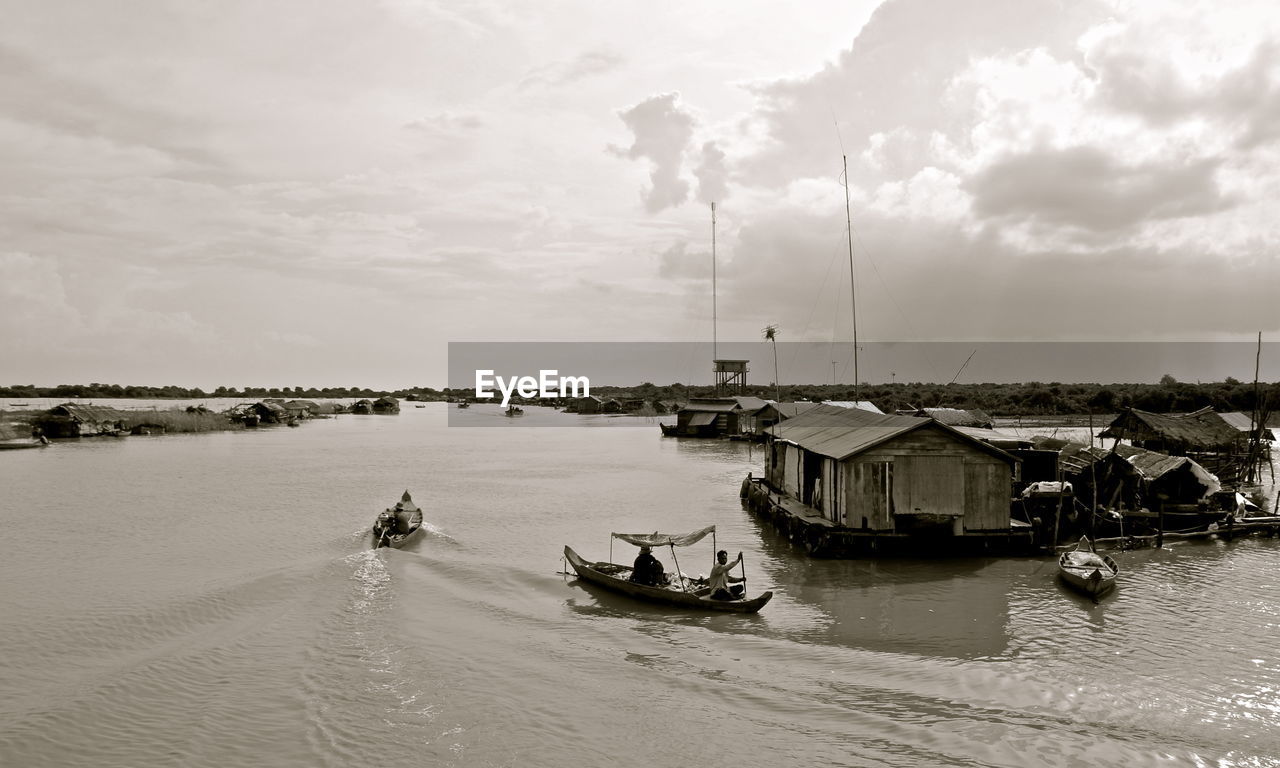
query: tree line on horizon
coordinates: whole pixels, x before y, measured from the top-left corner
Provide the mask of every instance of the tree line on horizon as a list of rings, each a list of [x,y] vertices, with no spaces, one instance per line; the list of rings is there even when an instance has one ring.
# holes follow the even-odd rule
[[[835,401],[868,400],[885,412],[926,407],[945,407],[982,410],[993,416],[1063,415],[1092,413],[1103,414],[1130,408],[1162,413],[1188,412],[1209,406],[1218,411],[1251,412],[1258,403],[1264,411],[1280,401],[1280,383],[1259,383],[1255,399],[1255,385],[1229,378],[1221,382],[1181,382],[1166,374],[1159,383],[1069,383],[1051,382],[960,384],[909,383],[849,385],[748,385],[746,393],[764,399]],[[472,388],[437,389],[426,387],[387,390],[353,387],[217,388],[211,391],[173,386],[129,386],[95,384],[40,387],[32,385],[0,386],[0,398],[144,399],[265,398],[303,399],[396,397],[415,400],[475,399]],[[593,395],[682,403],[693,397],[715,397],[713,385],[690,386],[682,384],[656,385],[648,382],[633,386],[592,386]]]

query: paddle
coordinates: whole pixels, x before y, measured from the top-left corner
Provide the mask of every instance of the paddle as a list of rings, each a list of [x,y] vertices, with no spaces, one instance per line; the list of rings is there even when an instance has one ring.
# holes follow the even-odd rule
[[[742,586],[743,588],[742,597],[744,601],[747,597],[747,583],[745,567],[745,562],[742,554],[740,551],[738,557],[742,570]]]

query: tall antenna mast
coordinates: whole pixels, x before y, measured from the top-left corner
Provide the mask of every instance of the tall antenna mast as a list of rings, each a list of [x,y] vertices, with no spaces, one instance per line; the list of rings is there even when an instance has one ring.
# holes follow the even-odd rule
[[[713,359],[718,358],[717,317],[716,292],[716,230],[715,203],[711,202],[712,226],[712,261],[713,283]]]
[[[844,184],[846,200],[846,209],[849,261],[850,265],[850,282],[853,340],[853,361],[855,384],[855,401],[860,401],[860,380],[858,364],[858,339],[856,317],[856,299],[852,237],[850,204],[847,168],[847,155],[842,155],[844,175]]]

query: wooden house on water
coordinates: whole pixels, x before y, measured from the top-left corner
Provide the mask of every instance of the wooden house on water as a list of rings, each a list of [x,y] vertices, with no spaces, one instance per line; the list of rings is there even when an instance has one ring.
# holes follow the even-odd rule
[[[1268,430],[1262,429],[1251,432],[1247,425],[1242,431],[1238,422],[1207,407],[1187,414],[1160,414],[1134,409],[1127,409],[1119,414],[1107,428],[1097,436],[1102,439],[1124,440],[1137,447],[1170,455],[1190,457],[1218,478],[1224,485],[1235,486],[1257,476],[1259,466],[1270,461],[1269,445],[1271,436]]]
[[[1220,480],[1192,458],[1156,452],[1120,443],[1110,450],[1049,437],[1035,437],[1033,451],[1058,455],[1057,468],[1038,467],[1035,477],[1046,479],[1031,485],[1020,496],[1024,515],[1041,519],[1046,528],[1057,528],[1057,542],[1075,541],[1081,534],[1099,538],[1154,535],[1158,532],[1186,532],[1203,529],[1224,519],[1234,508],[1234,493],[1223,494]],[[1035,488],[1055,476],[1064,483],[1061,492],[1038,493]],[[1024,477],[1033,477],[1030,462]],[[1230,498],[1231,504],[1224,506],[1223,498]]]
[[[136,415],[110,407],[68,402],[57,406],[33,418],[33,426],[38,426],[48,438],[63,438],[127,434],[131,428],[131,421]]]
[[[1020,462],[1012,454],[930,418],[876,414],[858,409],[819,406],[771,427],[764,478],[749,477],[742,488],[748,507],[774,525],[783,534],[815,556],[842,557],[939,554],[1011,554],[1032,552],[1035,544],[1030,526],[1011,519],[1012,488]]]
[[[692,398],[677,412],[677,423],[672,427],[664,426],[663,433],[667,435],[694,437],[724,437],[737,435],[752,431],[755,415],[770,403],[760,398],[749,396],[735,396],[719,398]]]
[[[400,410],[400,405],[398,400],[393,397],[387,396],[383,396],[372,402],[372,412],[383,414],[398,414]]]

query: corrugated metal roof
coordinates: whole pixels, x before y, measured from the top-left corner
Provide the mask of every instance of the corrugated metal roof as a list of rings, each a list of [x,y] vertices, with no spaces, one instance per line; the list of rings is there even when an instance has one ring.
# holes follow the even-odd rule
[[[783,402],[771,403],[769,404],[780,413],[784,418],[793,418],[809,410],[823,404],[816,402],[803,401],[799,402]]]
[[[967,435],[1005,449],[1012,448],[1029,447],[1033,444],[1031,439],[1009,434],[990,429],[975,427],[958,426],[954,428]]]
[[[680,410],[686,412],[711,412],[716,413],[729,412],[739,408],[738,402],[733,399],[722,399],[696,398],[691,400]]]
[[[1230,426],[1247,435],[1259,425],[1254,422],[1254,418],[1252,414],[1240,412],[1217,413],[1217,415],[1221,418]],[[1264,428],[1261,434],[1261,440],[1273,440],[1272,435]]]
[[[765,430],[779,439],[793,443],[809,451],[838,460],[843,460],[911,431],[932,426],[950,433],[961,440],[1012,463],[1018,460],[998,448],[931,419],[871,413],[863,410],[822,405]]]
[[[854,408],[882,415],[883,411],[870,401],[825,401],[821,404],[844,408]]]
[[[732,398],[744,412],[751,413],[769,405],[769,401],[753,396],[736,396]]]

